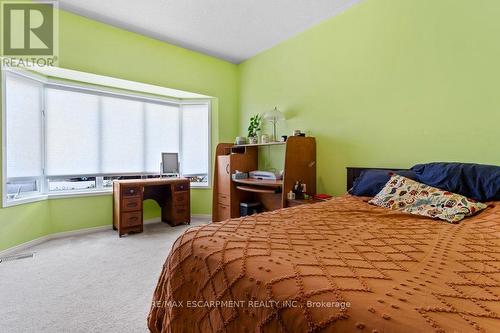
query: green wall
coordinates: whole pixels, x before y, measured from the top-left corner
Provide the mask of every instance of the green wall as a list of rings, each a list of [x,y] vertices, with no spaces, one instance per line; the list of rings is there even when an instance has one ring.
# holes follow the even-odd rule
[[[159,41],[65,12],[60,11],[59,67],[158,85],[198,93],[215,97],[212,104],[212,140],[214,147],[218,141],[233,140],[237,133],[238,121],[238,71],[236,65],[208,56]],[[111,224],[112,215],[111,195],[57,199],[5,208],[0,208],[0,251],[5,249],[51,233],[61,232]],[[208,214],[211,210],[211,189],[192,189],[192,214]],[[159,217],[159,207],[154,203],[148,200],[145,204],[145,218]],[[219,126],[223,119],[223,126]]]
[[[278,126],[280,134],[288,134],[297,127],[318,138],[318,190],[338,195],[345,191],[345,166],[408,167],[418,162],[437,161],[467,161],[500,164],[500,131],[496,128],[500,121],[500,65],[500,45],[496,38],[500,33],[500,2],[492,0],[366,0],[347,11],[237,66],[220,60],[77,16],[62,12],[60,19],[60,66],[67,68],[159,85],[214,96],[212,142],[231,141],[238,134],[245,134],[249,115],[264,112],[277,105],[286,112],[288,120]],[[111,195],[93,197],[58,199],[0,209],[0,250],[52,233],[111,224]],[[192,191],[193,213],[210,213],[211,190]],[[158,216],[158,206],[146,201],[145,219]]]
[[[47,200],[8,208],[0,208],[0,251],[51,233],[51,228],[49,224],[49,213]]]
[[[288,134],[296,127],[317,138],[318,191],[339,195],[345,192],[345,166],[409,167],[418,162],[441,161],[467,161],[500,165],[500,68],[499,64],[500,54],[500,0],[366,0],[347,11],[247,61],[240,65],[240,133],[244,134],[250,115],[268,110],[277,105],[283,109],[289,119],[281,125],[280,132]]]

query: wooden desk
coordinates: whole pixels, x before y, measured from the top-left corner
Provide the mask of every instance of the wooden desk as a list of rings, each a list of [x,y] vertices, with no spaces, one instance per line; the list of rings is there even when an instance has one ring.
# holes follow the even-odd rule
[[[190,224],[190,183],[188,179],[184,178],[156,178],[152,179],[118,180],[113,182],[113,229],[117,230],[120,237],[124,234],[143,231],[143,200],[152,199],[156,201],[161,207],[161,217],[162,221],[174,226],[184,223]]]

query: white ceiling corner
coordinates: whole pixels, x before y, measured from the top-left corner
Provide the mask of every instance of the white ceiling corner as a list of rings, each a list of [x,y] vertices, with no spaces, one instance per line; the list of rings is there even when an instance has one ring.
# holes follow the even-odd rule
[[[59,0],[59,8],[99,21],[176,45],[223,59],[235,63],[239,63],[295,35],[324,20],[334,16],[362,0],[141,0]]]

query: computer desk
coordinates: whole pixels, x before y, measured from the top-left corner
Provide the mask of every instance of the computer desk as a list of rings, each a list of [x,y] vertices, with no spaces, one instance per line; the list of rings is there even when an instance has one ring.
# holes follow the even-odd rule
[[[162,221],[174,226],[184,223],[190,224],[190,181],[186,178],[155,178],[151,179],[141,179],[119,180],[113,181],[113,229],[118,231],[119,237],[125,234],[143,231],[143,200],[152,199],[156,201],[161,208],[161,217]]]

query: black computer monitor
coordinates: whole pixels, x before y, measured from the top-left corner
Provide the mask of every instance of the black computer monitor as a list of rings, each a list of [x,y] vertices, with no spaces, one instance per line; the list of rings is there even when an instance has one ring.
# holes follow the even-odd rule
[[[179,174],[179,170],[178,153],[162,153],[162,174]]]

